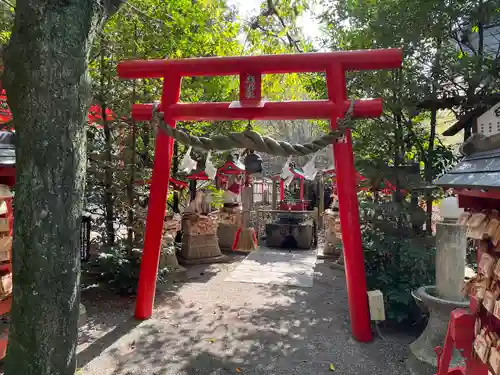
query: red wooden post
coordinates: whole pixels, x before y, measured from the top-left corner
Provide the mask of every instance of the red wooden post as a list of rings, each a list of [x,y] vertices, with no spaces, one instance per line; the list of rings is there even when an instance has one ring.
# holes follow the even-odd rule
[[[367,342],[372,340],[372,335],[367,294],[367,288],[360,228],[356,181],[356,174],[352,149],[351,133],[348,129],[344,136],[334,143],[334,156],[336,173],[338,194],[339,200],[339,209],[344,249],[344,256],[346,280],[350,315],[353,335],[355,339],[361,342]],[[347,97],[346,93],[345,74],[343,67],[339,64],[335,64],[327,70],[326,82],[329,99],[336,103],[343,103]],[[331,126],[332,130],[336,128],[336,119],[344,117],[343,109],[340,105],[331,119]]]
[[[135,317],[141,320],[150,318],[152,314],[155,294],[161,243],[163,228],[171,165],[173,146],[173,139],[169,137],[162,131],[157,131],[154,161],[152,175],[152,179],[145,232],[144,248],[141,263],[137,295]],[[171,104],[175,103],[179,100],[181,83],[181,77],[177,75],[172,75],[164,77],[164,86],[161,106],[166,107]],[[176,126],[175,120],[173,120],[166,115],[164,119],[165,123],[172,127]]]
[[[488,364],[483,363],[481,360],[473,356],[473,344],[475,336],[474,329],[476,318],[472,313],[464,309],[457,309],[451,312],[447,332],[445,338],[444,347],[436,347],[435,349],[437,356],[437,370],[436,375],[485,375],[489,374]],[[449,368],[451,361],[455,349],[460,352],[461,356],[465,359],[466,367],[457,367]]]
[[[280,180],[280,201],[284,201],[285,197],[285,192],[284,181],[281,177]]]

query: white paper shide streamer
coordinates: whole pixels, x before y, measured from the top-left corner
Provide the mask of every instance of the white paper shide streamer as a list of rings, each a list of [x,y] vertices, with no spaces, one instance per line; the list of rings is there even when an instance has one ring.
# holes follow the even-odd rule
[[[285,187],[288,187],[291,183],[293,181],[294,175],[290,169],[291,156],[289,156],[282,169],[280,176],[281,179],[285,180],[284,183]]]
[[[179,169],[184,173],[188,174],[189,173],[197,167],[197,162],[191,158],[191,153],[192,147],[190,146],[187,151],[186,153],[183,157],[181,161]]]
[[[206,158],[205,168],[205,172],[210,180],[212,180],[215,178],[217,171],[210,158],[211,156],[211,151],[209,151]]]
[[[315,166],[315,164],[316,154],[314,154],[309,161],[305,164],[303,168],[304,176],[307,180],[314,180],[318,172],[318,171]]]

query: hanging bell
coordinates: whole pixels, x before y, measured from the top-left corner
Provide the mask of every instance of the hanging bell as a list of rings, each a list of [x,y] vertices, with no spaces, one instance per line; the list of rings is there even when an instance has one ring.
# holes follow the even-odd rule
[[[253,174],[262,172],[262,158],[252,150],[250,150],[246,156],[244,160],[245,169],[248,174]]]

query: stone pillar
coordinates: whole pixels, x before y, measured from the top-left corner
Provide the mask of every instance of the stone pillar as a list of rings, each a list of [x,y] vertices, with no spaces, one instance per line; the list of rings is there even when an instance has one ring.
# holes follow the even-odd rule
[[[79,305],[79,316],[78,325],[79,327],[83,326],[86,322],[87,318],[87,312],[85,307],[81,302]]]
[[[465,264],[467,242],[465,226],[456,225],[456,219],[446,219],[442,222],[437,224],[436,233],[436,284],[438,297],[454,301],[458,301],[462,299],[462,289],[464,284]]]
[[[272,209],[275,210],[277,209],[277,193],[278,195],[277,189],[277,185],[276,181],[272,180]]]
[[[324,182],[324,176],[320,176],[319,181],[318,191],[319,203],[319,217],[318,228],[323,228],[323,215],[325,211],[325,194],[324,190],[325,185]]]
[[[418,305],[425,305],[430,315],[427,327],[419,338],[410,345],[410,354],[407,361],[407,365],[411,373],[416,375],[435,374],[437,366],[437,356],[433,348],[444,345],[450,314],[455,308],[467,308],[469,303],[462,298],[461,290],[464,283],[465,271],[466,237],[465,228],[455,224],[463,209],[459,209],[457,199],[453,197],[445,198],[440,207],[440,213],[443,218],[442,222],[437,224],[436,233],[436,285],[423,286],[413,293]],[[463,360],[459,353],[455,351],[452,360],[453,367],[462,364]]]

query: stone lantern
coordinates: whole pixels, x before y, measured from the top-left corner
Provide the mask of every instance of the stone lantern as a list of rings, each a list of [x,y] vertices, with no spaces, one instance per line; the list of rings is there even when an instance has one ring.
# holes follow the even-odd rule
[[[442,345],[446,335],[450,313],[457,308],[468,308],[468,301],[463,300],[462,291],[464,282],[467,241],[465,227],[457,224],[457,219],[463,211],[458,205],[457,197],[448,197],[443,200],[440,206],[440,213],[443,220],[436,225],[436,285],[422,286],[412,294],[419,305],[425,305],[430,314],[428,324],[421,336],[410,345],[410,355],[407,363],[410,371],[415,374],[434,374],[437,367],[437,356],[435,352],[435,348]],[[455,365],[459,365],[463,359],[456,351],[451,362]]]

